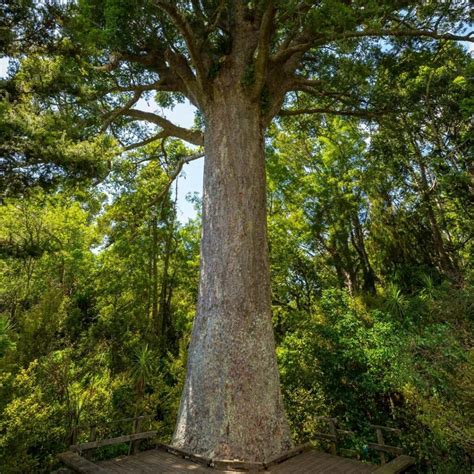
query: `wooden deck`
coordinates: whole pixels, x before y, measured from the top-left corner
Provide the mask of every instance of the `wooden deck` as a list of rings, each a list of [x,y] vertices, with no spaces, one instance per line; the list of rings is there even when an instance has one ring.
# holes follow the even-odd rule
[[[314,474],[318,473],[325,474],[364,474],[374,472],[379,466],[364,463],[350,459],[329,454],[314,450],[310,450],[305,452],[278,465],[271,468],[269,472],[281,474]]]
[[[400,435],[400,429],[376,425],[371,425],[376,431],[377,443],[369,442],[368,447],[379,452],[381,466],[369,464],[336,455],[339,437],[352,436],[352,432],[338,427],[336,418],[317,417],[328,424],[329,433],[317,433],[316,437],[330,443],[332,455],[313,449],[309,443],[295,447],[278,456],[262,462],[248,462],[233,460],[217,460],[204,457],[183,449],[160,443],[155,444],[156,448],[141,452],[137,452],[140,442],[156,438],[156,431],[142,431],[142,422],[152,417],[149,415],[119,420],[115,422],[133,422],[132,433],[115,437],[96,440],[96,425],[81,427],[75,427],[71,445],[68,451],[58,454],[58,459],[74,471],[85,474],[142,473],[172,473],[193,471],[197,473],[224,472],[268,472],[284,474],[324,473],[343,474],[362,474],[366,473],[385,474],[399,474],[415,464],[415,459],[403,454],[401,447],[385,444],[384,433]],[[129,444],[131,455],[100,462],[92,462],[94,450],[106,446],[112,446],[118,444]],[[77,444],[79,429],[90,429],[89,441]],[[391,457],[396,456],[392,461],[387,462],[387,455]]]
[[[97,463],[104,471],[111,473],[155,473],[166,473],[191,472],[200,473],[237,472],[235,471],[224,471],[211,468],[179,457],[160,449],[145,451],[132,456],[127,456]],[[317,473],[326,474],[364,474],[374,472],[379,466],[372,465],[324,453],[314,450],[310,450],[270,468],[267,472],[282,474],[313,474]]]

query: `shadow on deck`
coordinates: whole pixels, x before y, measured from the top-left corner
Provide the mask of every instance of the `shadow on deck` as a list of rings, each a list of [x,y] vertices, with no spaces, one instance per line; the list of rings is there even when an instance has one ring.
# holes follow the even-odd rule
[[[224,461],[217,465],[211,462],[211,467],[202,461],[196,462],[172,453],[161,447],[131,455],[94,463],[71,451],[61,454],[60,458],[67,466],[81,473],[113,474],[114,473],[171,473],[186,472],[205,473],[214,472],[255,472],[260,471],[283,474],[325,473],[338,474],[359,474],[374,473],[381,474],[400,473],[413,464],[415,460],[407,456],[399,456],[391,462],[381,466],[364,463],[354,460],[317,451],[313,449],[303,448],[294,451],[293,456],[280,462],[276,460],[272,465],[264,466],[245,466],[241,463],[228,462]]]

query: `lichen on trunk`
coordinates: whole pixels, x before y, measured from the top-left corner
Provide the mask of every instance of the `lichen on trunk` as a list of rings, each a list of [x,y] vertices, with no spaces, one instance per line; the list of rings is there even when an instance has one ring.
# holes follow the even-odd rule
[[[199,454],[218,459],[236,459],[248,461],[262,461],[287,449],[291,444],[280,388],[271,315],[270,281],[266,230],[265,165],[263,130],[258,102],[249,100],[239,89],[215,97],[206,112],[204,188],[203,205],[203,231],[201,247],[201,267],[198,306],[189,349],[187,374],[173,444]]]

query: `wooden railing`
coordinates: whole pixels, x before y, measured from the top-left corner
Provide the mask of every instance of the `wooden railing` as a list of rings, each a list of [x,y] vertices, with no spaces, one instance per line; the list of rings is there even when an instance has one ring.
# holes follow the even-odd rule
[[[336,455],[338,448],[338,443],[342,438],[354,435],[354,432],[338,428],[338,423],[337,418],[324,417],[322,416],[320,417],[316,417],[316,420],[325,422],[329,429],[329,433],[317,432],[314,436],[318,439],[329,441],[331,454]]]
[[[58,456],[61,461],[78,472],[91,473],[105,472],[97,465],[90,462],[90,455],[93,449],[125,443],[129,443],[128,455],[138,452],[139,445],[143,440],[154,438],[158,432],[153,430],[143,431],[143,421],[155,418],[151,415],[115,420],[105,424],[79,425],[75,427],[71,436],[72,442],[68,452],[62,453]],[[415,458],[403,455],[402,448],[385,443],[385,434],[400,436],[401,432],[399,429],[377,425],[369,425],[374,430],[377,441],[368,443],[368,448],[375,450],[379,453],[381,466],[373,472],[380,474],[396,474],[402,472],[408,467],[415,463]],[[300,446],[276,458],[265,463],[247,463],[231,460],[211,460],[177,448],[157,443],[157,446],[169,452],[212,467],[230,469],[253,469],[268,468],[308,449],[309,445]],[[329,417],[318,417],[317,420],[324,422],[328,428],[328,432],[319,432],[315,434],[315,438],[329,442],[331,454],[337,455],[338,451],[342,454],[351,456],[358,455],[355,451],[347,450],[340,448],[339,443],[344,439],[353,436],[354,432],[338,427],[338,419]],[[131,423],[131,433],[107,438],[97,439],[99,434],[104,434],[104,426],[121,424]],[[394,455],[395,459],[388,461],[386,454]],[[120,430],[114,430],[114,434],[119,434]],[[80,438],[88,440],[78,443]],[[88,437],[83,434],[88,431]]]
[[[89,457],[89,453],[92,449],[124,443],[129,443],[129,450],[128,454],[132,454],[136,453],[142,440],[152,438],[156,436],[156,431],[152,430],[142,431],[143,423],[144,420],[153,419],[154,415],[142,415],[136,417],[120,419],[101,424],[85,424],[77,425],[73,428],[71,436],[71,443],[69,449],[80,454],[85,453],[85,457]],[[131,433],[105,439],[97,440],[98,428],[113,425],[124,424],[131,423]],[[89,431],[88,441],[80,443],[78,443],[80,436],[84,431]]]
[[[345,438],[355,435],[353,431],[345,430],[338,427],[338,422],[337,418],[325,417],[316,417],[316,420],[324,422],[328,428],[329,432],[318,432],[313,436],[317,439],[329,442],[331,454],[336,455],[338,451],[342,454],[352,456],[358,454],[354,450],[341,449],[339,446],[340,441]],[[379,425],[370,425],[375,431],[377,442],[369,442],[367,446],[370,449],[378,451],[381,465],[387,464],[387,459],[386,454],[390,454],[399,457],[403,455],[403,450],[401,447],[388,444],[385,441],[384,433],[389,433],[393,435],[400,436],[402,432],[398,429]]]
[[[400,436],[401,434],[401,430],[389,427],[371,424],[370,427],[374,429],[376,433],[377,443],[368,443],[368,447],[379,452],[380,459],[380,463],[383,465],[387,462],[385,454],[386,453],[392,454],[396,456],[399,456],[403,454],[403,449],[397,446],[387,445],[384,438],[384,433],[391,433]]]

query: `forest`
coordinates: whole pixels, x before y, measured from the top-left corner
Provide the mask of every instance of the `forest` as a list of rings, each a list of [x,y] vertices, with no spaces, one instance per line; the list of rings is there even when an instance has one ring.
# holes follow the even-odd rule
[[[315,441],[324,416],[337,418],[341,426],[356,433],[343,446],[361,460],[379,459],[367,446],[373,439],[372,423],[401,429],[398,443],[417,461],[413,473],[470,473],[474,465],[473,274],[473,195],[472,130],[474,66],[470,55],[469,1],[211,1],[81,0],[74,2],[0,1],[0,55],[10,63],[0,83],[0,471],[4,473],[42,473],[60,468],[56,456],[74,442],[78,426],[96,424],[108,435],[119,432],[112,421],[146,414],[164,444],[179,438],[180,401],[189,386],[198,387],[207,400],[210,388],[193,381],[193,372],[219,381],[217,367],[199,368],[197,355],[216,340],[208,359],[224,353],[257,367],[262,328],[255,322],[246,326],[224,325],[202,337],[204,312],[219,325],[217,312],[229,314],[230,321],[246,320],[248,313],[269,314],[274,336],[268,334],[270,367],[276,347],[277,380],[293,444],[310,441],[327,450],[327,443]],[[189,196],[196,210],[196,218],[179,219],[176,179],[189,162],[204,159],[204,194]],[[193,127],[187,130],[166,120],[159,113],[185,101],[197,107]],[[103,449],[103,457],[126,453],[126,446]],[[139,111],[144,99],[158,112]],[[262,159],[246,161],[241,155],[257,156],[261,145]]]

